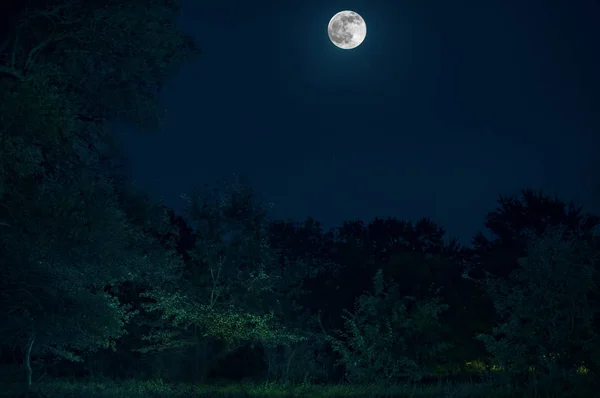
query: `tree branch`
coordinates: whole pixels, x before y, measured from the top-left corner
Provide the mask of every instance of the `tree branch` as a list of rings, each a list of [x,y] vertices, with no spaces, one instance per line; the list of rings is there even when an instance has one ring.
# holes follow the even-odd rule
[[[0,75],[5,74],[3,75],[8,75],[13,77],[20,81],[24,81],[24,77],[22,73],[15,69],[1,65],[0,66]]]

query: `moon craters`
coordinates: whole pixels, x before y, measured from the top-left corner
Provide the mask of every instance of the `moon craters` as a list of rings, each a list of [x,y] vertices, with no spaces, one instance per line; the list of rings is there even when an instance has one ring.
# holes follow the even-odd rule
[[[332,18],[328,26],[328,34],[332,42],[337,46],[344,49],[351,49],[356,47],[362,43],[366,35],[366,25],[362,17],[358,13],[351,11],[341,11]]]

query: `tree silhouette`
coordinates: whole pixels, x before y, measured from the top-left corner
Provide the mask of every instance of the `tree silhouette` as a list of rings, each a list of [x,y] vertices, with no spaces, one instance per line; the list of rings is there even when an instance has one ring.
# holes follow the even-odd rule
[[[595,371],[597,347],[600,342],[598,332],[593,330],[594,317],[597,310],[590,299],[592,294],[597,295],[598,286],[594,284],[599,258],[597,253],[580,235],[569,230],[565,227],[548,227],[547,231],[537,236],[532,232],[525,256],[518,261],[520,267],[513,271],[508,279],[491,277],[486,282],[486,286],[502,319],[501,323],[493,329],[493,333],[480,335],[497,364],[501,365],[514,381],[526,382],[539,393],[554,393],[573,388],[578,367],[587,364]],[[549,391],[538,391],[543,388]]]
[[[591,236],[593,229],[600,221],[600,217],[591,214],[583,213],[582,208],[575,206],[573,202],[567,203],[538,191],[530,190],[523,190],[520,197],[500,197],[497,209],[488,213],[485,218],[484,225],[492,238],[486,237],[482,232],[478,233],[474,239],[474,270],[478,276],[483,276],[482,271],[486,271],[498,276],[507,276],[517,267],[517,259],[523,256],[527,241],[531,233],[539,235],[543,234],[547,226],[563,226],[570,231],[575,231],[586,236]]]
[[[408,296],[403,297],[397,286],[384,280],[383,272],[379,269],[374,276],[372,291],[357,298],[354,312],[345,311],[344,320],[344,331],[338,332],[339,336],[328,336],[335,351],[341,354],[340,363],[344,365],[347,378],[353,382],[392,382],[404,379],[419,380],[435,373],[435,365],[449,345],[439,341],[437,336],[440,331],[439,314],[448,308],[439,302],[439,298],[418,299]]]
[[[0,343],[20,348],[26,367],[28,385],[32,380],[31,359],[66,358],[75,361],[103,347],[114,347],[132,314],[131,308],[114,295],[120,286],[129,283],[157,286],[168,284],[180,261],[172,251],[158,247],[154,238],[132,223],[119,202],[112,176],[107,173],[106,164],[108,142],[104,122],[111,118],[119,118],[143,124],[156,122],[156,90],[166,76],[184,60],[199,53],[193,43],[176,28],[173,3],[154,1],[122,2],[88,2],[66,0],[43,2],[31,1],[9,10],[10,21],[0,40],[0,219],[2,223],[0,234],[0,288],[2,325]]]

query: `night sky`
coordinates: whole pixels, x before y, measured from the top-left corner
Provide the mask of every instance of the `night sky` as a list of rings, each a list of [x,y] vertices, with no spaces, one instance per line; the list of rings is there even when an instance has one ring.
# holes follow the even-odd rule
[[[267,201],[274,203],[273,218],[301,220],[310,215],[331,228],[345,220],[392,216],[410,221],[428,216],[466,244],[481,227],[485,213],[493,209],[499,194],[516,194],[523,188],[534,188],[580,204],[588,211],[600,211],[600,111],[597,95],[600,91],[600,6],[593,1],[490,0],[486,1],[410,0],[327,1],[323,0],[238,2],[182,0],[181,26],[196,39],[204,55],[187,65],[166,84],[161,99],[168,110],[163,131],[152,133],[136,132],[125,126],[119,130],[134,181],[147,193],[179,211],[182,206],[181,194],[237,173],[248,178]],[[367,38],[356,50],[344,50],[334,47],[327,35],[327,23],[340,10],[356,10],[367,22]]]

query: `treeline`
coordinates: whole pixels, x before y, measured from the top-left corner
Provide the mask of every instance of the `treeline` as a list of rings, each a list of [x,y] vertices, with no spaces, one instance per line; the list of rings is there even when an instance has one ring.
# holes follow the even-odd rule
[[[161,125],[156,96],[166,76],[199,51],[176,27],[177,2],[168,0],[62,1],[14,11],[14,22],[0,45],[0,357],[6,377],[31,384],[41,377],[158,378],[198,382],[245,379],[321,383],[348,381],[354,383],[426,382],[441,379],[494,377],[497,381],[555,393],[595,382],[600,371],[599,241],[593,232],[600,219],[556,198],[526,189],[519,197],[503,197],[484,219],[484,234],[475,235],[472,246],[464,247],[446,237],[443,229],[430,219],[408,222],[391,218],[349,222],[326,232],[316,220],[295,223],[268,219],[268,208],[248,184],[235,180],[187,195],[185,218],[133,191],[118,166],[121,158],[111,142],[107,121],[119,118],[147,129]]]

